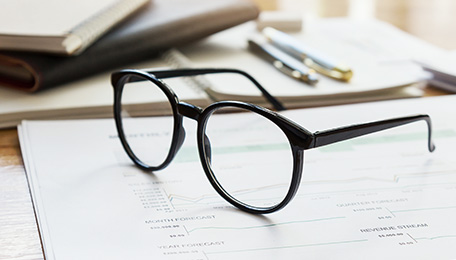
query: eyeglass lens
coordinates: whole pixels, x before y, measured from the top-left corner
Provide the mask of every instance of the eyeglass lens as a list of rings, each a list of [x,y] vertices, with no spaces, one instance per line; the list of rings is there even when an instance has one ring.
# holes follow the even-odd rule
[[[287,137],[277,125],[262,115],[243,108],[225,107],[219,109],[207,119],[205,132],[210,144],[211,154],[209,163],[217,182],[232,198],[244,204],[259,208],[267,208],[275,206],[283,201],[290,188],[293,170],[293,154]],[[237,140],[234,144],[231,140]]]
[[[168,99],[164,92],[156,85],[148,79],[134,82],[141,76],[130,76],[130,82],[125,83],[121,98],[121,117],[125,139],[134,155],[142,162],[152,167],[156,167],[163,163],[168,155],[172,143],[174,123],[172,106],[170,102],[161,102],[158,107],[156,101]],[[159,116],[151,120],[147,117],[152,115]],[[138,104],[138,98],[142,99]]]

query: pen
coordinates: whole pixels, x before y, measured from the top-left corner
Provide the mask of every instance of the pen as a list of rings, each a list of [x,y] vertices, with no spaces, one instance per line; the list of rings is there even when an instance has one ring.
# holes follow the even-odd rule
[[[256,39],[248,39],[249,49],[254,53],[260,56],[264,59],[272,63],[272,65],[285,74],[291,77],[301,81],[305,82],[310,85],[314,85],[318,82],[318,78],[314,70],[308,68],[303,64],[287,54],[281,51],[272,45],[267,42],[266,39],[257,37]]]
[[[353,75],[352,69],[326,56],[311,48],[306,46],[293,37],[285,33],[267,26],[262,32],[272,44],[294,57],[303,61],[305,65],[324,75],[343,81],[349,81]]]

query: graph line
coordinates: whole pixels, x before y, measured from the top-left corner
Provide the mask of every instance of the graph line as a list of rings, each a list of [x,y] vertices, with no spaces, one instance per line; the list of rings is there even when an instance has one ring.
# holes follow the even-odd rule
[[[425,208],[411,209],[401,210],[397,210],[391,211],[395,213],[410,212],[420,211],[437,210],[454,209],[456,209],[456,206],[450,206],[448,207],[441,207]]]
[[[426,237],[414,238],[417,240],[433,240],[437,239],[450,238],[456,238],[456,235],[444,235],[440,236],[430,237]]]
[[[371,177],[360,177],[347,179],[333,180],[304,181],[303,180],[302,185],[323,184],[346,183],[365,181],[387,182],[388,183],[399,183],[402,179],[419,178],[428,177],[432,177],[446,175],[452,175],[456,174],[456,169],[452,169],[448,170],[423,172],[404,174],[395,174],[392,179],[383,179]]]
[[[207,194],[192,198],[190,197],[181,196],[176,194],[170,194],[168,197],[171,202],[175,199],[181,200],[184,201],[197,203],[198,202],[205,199],[215,198],[219,198],[219,194]],[[290,184],[276,184],[278,185],[273,185],[249,189],[238,190],[233,192],[233,195],[240,196],[238,195],[248,194],[253,192],[262,191],[273,189],[282,188],[289,185]]]
[[[188,230],[189,233],[200,230],[215,230],[213,229],[220,230],[243,230],[256,229],[263,228],[274,227],[292,224],[305,223],[323,221],[339,219],[343,219],[347,217],[343,216],[340,216],[342,217],[336,217],[324,218],[308,220],[297,221],[293,221],[280,223],[276,223],[264,225],[255,226],[243,227],[201,227]]]
[[[383,180],[367,177],[362,177],[353,179],[341,180],[319,181],[309,182],[303,181],[301,185],[303,190],[307,184],[308,185],[320,183],[325,184],[342,183],[346,183],[371,180],[372,181],[395,183],[400,183],[401,179],[406,179],[441,176],[446,175],[456,175],[456,170],[448,170],[446,171],[439,171],[423,173],[400,175],[394,175],[393,180]],[[398,187],[382,188],[371,189],[373,188],[351,190],[333,191],[309,193],[300,193],[295,197],[305,197],[318,195],[346,193],[370,191],[371,192],[376,191],[397,190],[399,189],[416,188],[439,186],[455,185],[456,183],[452,182],[447,182],[443,183],[432,183],[411,185],[407,185]],[[205,203],[202,201],[214,198],[221,202],[224,201],[219,198],[218,194],[207,194],[196,197],[188,197],[175,194],[169,194],[168,197],[171,203],[175,203],[175,200],[177,200],[194,204],[214,204],[212,203]],[[238,191],[237,195],[272,189],[280,187],[282,185],[276,185],[247,190]],[[174,205],[176,206],[185,205],[183,204],[179,203]]]
[[[391,143],[399,143],[413,141],[426,140],[427,132],[416,132],[412,133],[400,134],[384,136],[375,136],[359,138],[320,148],[318,149],[323,152],[341,152],[354,150],[354,147],[360,145],[380,144]],[[213,153],[222,154],[231,154],[245,152],[272,151],[277,150],[289,149],[289,145],[287,143],[275,144],[270,144],[264,143],[266,144],[238,146],[227,146],[212,150]],[[193,146],[191,147],[183,147],[179,152],[176,161],[183,162],[187,162],[198,161],[197,148]],[[433,135],[435,139],[452,138],[456,137],[456,132],[452,129],[434,130]]]

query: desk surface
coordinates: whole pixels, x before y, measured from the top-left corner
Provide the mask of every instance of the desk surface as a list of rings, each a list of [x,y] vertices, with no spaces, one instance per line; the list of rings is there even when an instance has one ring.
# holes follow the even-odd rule
[[[0,130],[0,259],[43,259],[39,235],[36,223],[35,216],[23,165],[16,129]]]

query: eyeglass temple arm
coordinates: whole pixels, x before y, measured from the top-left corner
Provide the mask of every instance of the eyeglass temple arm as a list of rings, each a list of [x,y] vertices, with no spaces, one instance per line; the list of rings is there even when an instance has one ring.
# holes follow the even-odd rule
[[[268,101],[273,105],[276,110],[281,111],[287,109],[274,97],[257,81],[253,77],[247,73],[241,70],[233,69],[214,69],[208,68],[198,69],[186,68],[184,69],[162,70],[154,70],[146,71],[147,73],[152,74],[157,78],[161,79],[177,77],[195,76],[208,74],[229,73],[233,73],[240,74],[244,76],[250,80],[261,92]]]
[[[432,140],[432,131],[431,120],[428,115],[418,115],[414,116],[404,117],[379,121],[356,125],[349,126],[333,129],[321,131],[314,132],[314,143],[313,147],[319,147],[342,141],[365,135],[392,128],[407,124],[418,121],[423,120],[427,123],[428,131],[428,150],[431,152],[435,150],[435,146]]]

